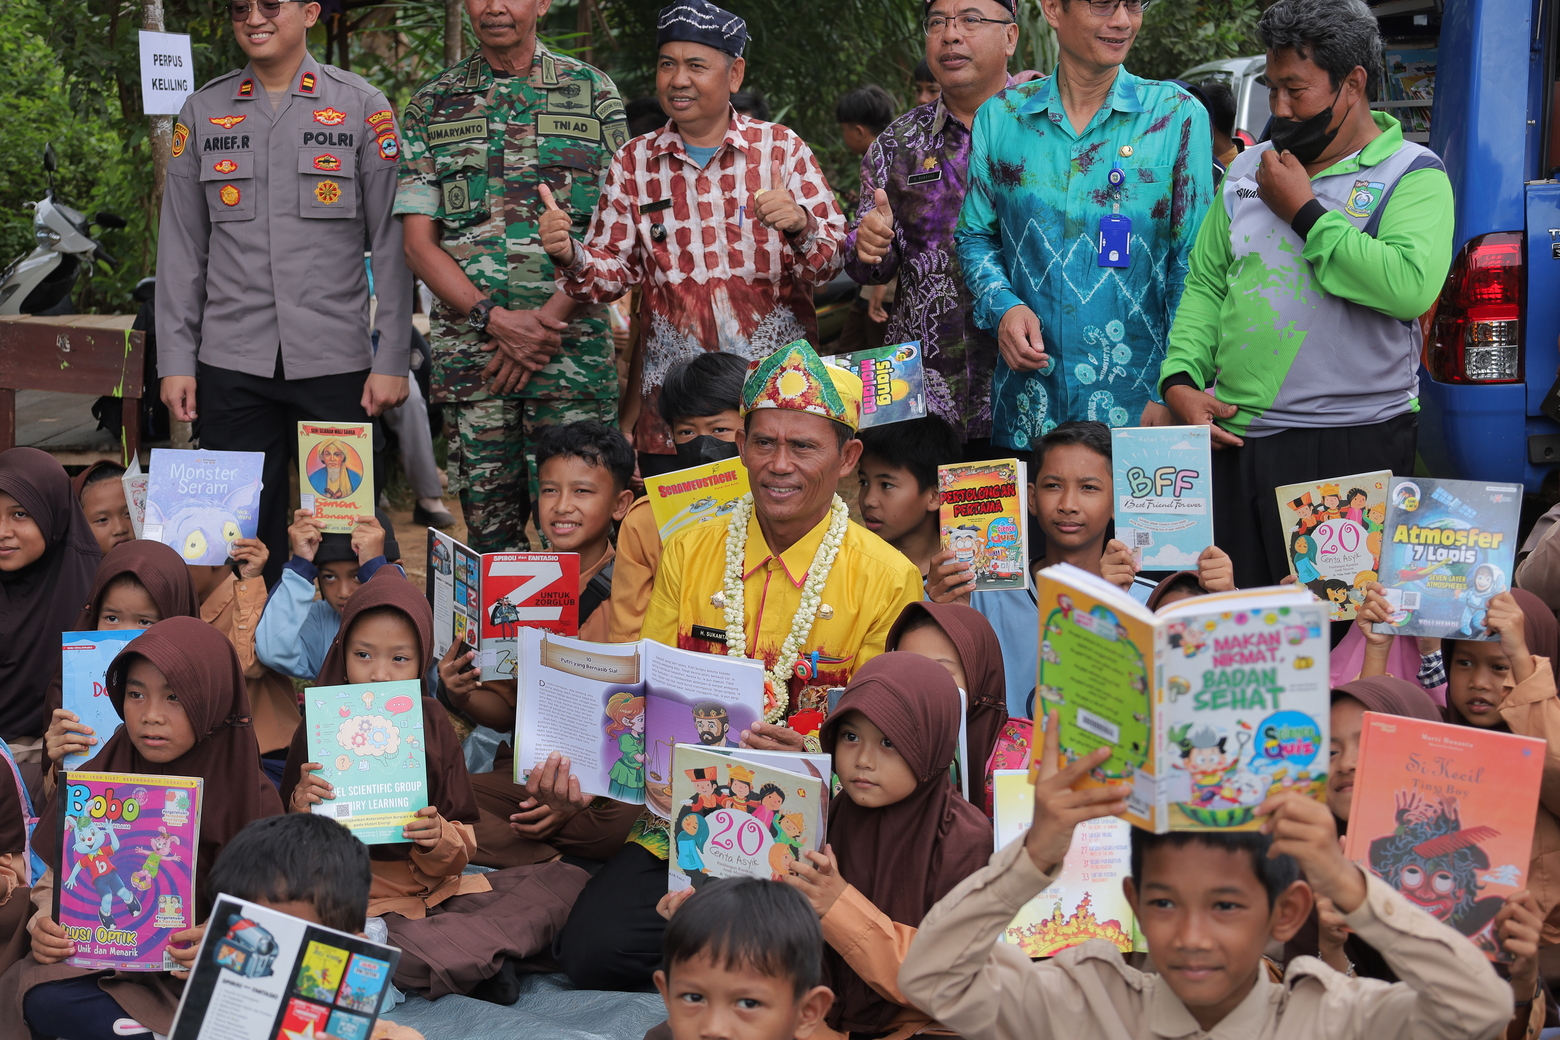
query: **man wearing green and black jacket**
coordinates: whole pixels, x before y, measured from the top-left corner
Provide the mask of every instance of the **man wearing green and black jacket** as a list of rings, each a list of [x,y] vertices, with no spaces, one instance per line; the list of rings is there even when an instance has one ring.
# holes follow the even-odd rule
[[[1160,394],[1179,422],[1212,426],[1214,523],[1218,544],[1232,556],[1238,587],[1275,584],[1288,573],[1275,486],[1372,470],[1412,473],[1417,427],[1417,370],[1422,339],[1418,318],[1433,305],[1450,265],[1454,221],[1450,183],[1437,156],[1404,138],[1397,120],[1368,108],[1367,83],[1382,51],[1375,20],[1362,0],[1279,0],[1261,19],[1273,120],[1269,141],[1247,150],[1231,164],[1217,200],[1201,226],[1160,376]]]

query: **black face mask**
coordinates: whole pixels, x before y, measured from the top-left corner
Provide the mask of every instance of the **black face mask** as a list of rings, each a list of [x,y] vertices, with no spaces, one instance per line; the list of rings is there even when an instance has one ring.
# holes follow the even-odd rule
[[[711,435],[698,435],[685,442],[674,445],[680,468],[688,468],[732,458],[738,456],[738,449],[734,442],[725,441]]]
[[[1334,106],[1341,91],[1341,85],[1332,102],[1327,108],[1302,121],[1273,116],[1269,131],[1269,138],[1278,152],[1288,151],[1296,157],[1303,166],[1315,162],[1336,137],[1341,128],[1327,129],[1334,115]]]

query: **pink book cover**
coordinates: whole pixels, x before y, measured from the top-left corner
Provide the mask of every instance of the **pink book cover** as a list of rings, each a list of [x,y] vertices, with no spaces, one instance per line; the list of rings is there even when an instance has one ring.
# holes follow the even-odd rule
[[[1526,885],[1546,746],[1543,739],[1376,713],[1365,713],[1344,856],[1392,885],[1411,902],[1469,937],[1492,960],[1510,960],[1500,948],[1491,922],[1508,897]]]

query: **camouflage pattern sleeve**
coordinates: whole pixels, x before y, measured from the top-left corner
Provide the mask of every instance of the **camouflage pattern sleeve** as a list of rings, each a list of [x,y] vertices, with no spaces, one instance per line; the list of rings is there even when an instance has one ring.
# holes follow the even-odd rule
[[[622,149],[611,162],[590,229],[583,243],[578,244],[574,265],[567,268],[555,265],[559,288],[574,299],[584,302],[613,300],[642,283],[645,273],[630,189],[635,177],[624,165],[633,158],[631,149]]]
[[[614,82],[603,73],[596,84],[593,101],[595,117],[601,121],[603,129],[600,168],[604,172],[613,156],[628,139],[628,134],[625,108]]]
[[[424,99],[419,94],[408,105],[401,124],[401,149],[398,186],[393,211],[395,215],[416,214],[437,218],[441,217],[441,198],[437,183],[433,160],[426,141],[426,111]]]

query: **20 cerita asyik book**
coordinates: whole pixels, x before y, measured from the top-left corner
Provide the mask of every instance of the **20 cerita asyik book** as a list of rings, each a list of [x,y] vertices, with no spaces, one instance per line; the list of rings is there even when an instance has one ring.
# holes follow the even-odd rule
[[[1326,787],[1330,702],[1327,609],[1303,589],[1276,587],[1199,596],[1150,612],[1118,587],[1065,563],[1040,572],[1037,590],[1041,636],[1036,712],[1059,711],[1061,750],[1069,761],[1108,746],[1112,756],[1085,779],[1086,784],[1130,783],[1128,822],[1151,831],[1256,829],[1261,823],[1254,810],[1271,794],[1290,789],[1323,801]]]

